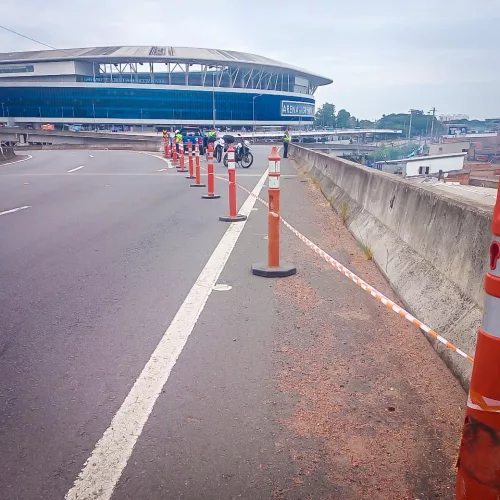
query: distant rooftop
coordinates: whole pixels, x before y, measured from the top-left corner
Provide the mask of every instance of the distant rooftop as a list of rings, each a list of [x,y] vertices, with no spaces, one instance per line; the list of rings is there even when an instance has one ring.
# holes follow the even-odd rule
[[[396,164],[407,163],[417,161],[427,160],[434,159],[441,159],[453,157],[461,157],[459,156],[465,157],[467,154],[467,152],[461,152],[457,153],[453,153],[438,155],[421,156],[417,157],[411,157],[395,160],[391,160],[379,162],[376,163],[389,164]]]

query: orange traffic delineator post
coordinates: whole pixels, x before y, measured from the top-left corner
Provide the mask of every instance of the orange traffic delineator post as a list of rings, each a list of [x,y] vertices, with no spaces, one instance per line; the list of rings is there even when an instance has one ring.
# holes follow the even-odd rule
[[[179,144],[179,158],[180,165],[179,163],[179,168],[178,172],[182,172],[183,173],[187,172],[187,170],[185,166],[185,159],[184,150],[184,146],[182,141],[180,141]]]
[[[229,215],[219,217],[219,221],[230,222],[238,222],[246,220],[248,218],[246,216],[241,214],[237,214],[236,191],[235,164],[234,148],[232,144],[230,144],[227,151],[228,159],[229,192]]]
[[[482,325],[479,329],[462,436],[457,465],[456,500],[496,500],[500,498],[500,185],[493,214],[492,232],[493,236],[489,256],[489,269],[485,278],[485,298]]]
[[[203,199],[219,199],[221,195],[215,195],[215,181],[213,159],[213,143],[209,143],[207,150],[208,160],[207,169],[207,178],[208,190],[207,188],[208,193],[202,196]]]
[[[195,144],[195,179],[196,179],[195,183],[190,185],[192,187],[206,187],[206,185],[201,183],[201,175],[200,158],[199,145],[197,141]]]
[[[178,160],[177,147],[177,142],[176,144],[175,139],[174,137],[172,148],[173,152],[172,153],[173,163],[176,164]]]
[[[164,157],[167,158],[169,157],[169,142],[168,137],[166,138],[164,138]]]
[[[269,163],[268,200],[268,264],[262,263],[252,265],[252,273],[257,276],[266,277],[285,277],[293,275],[297,272],[296,268],[293,264],[286,262],[280,262],[280,161],[281,159],[275,146],[272,149],[271,155],[268,157]]]
[[[189,175],[185,177],[188,179],[195,179],[194,173],[193,154],[192,142],[189,141],[187,147],[188,145],[188,157]]]

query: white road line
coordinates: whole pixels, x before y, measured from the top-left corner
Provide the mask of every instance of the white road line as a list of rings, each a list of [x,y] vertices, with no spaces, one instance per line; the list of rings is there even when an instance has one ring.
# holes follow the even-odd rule
[[[203,269],[132,388],[88,459],[74,484],[65,496],[65,500],[109,500],[132,453],[135,445],[147,421],[157,399],[169,377],[170,373],[190,335],[223,269],[233,250],[246,222],[237,222],[230,225]],[[238,213],[249,215],[267,178],[267,170],[262,176]]]
[[[174,168],[174,166],[170,160],[166,158],[165,158],[159,153],[154,153],[143,151],[131,151],[137,153],[142,154],[156,158],[161,160],[167,163],[168,164],[168,168],[170,169]]]
[[[71,173],[79,170],[83,168],[84,168],[84,166],[81,166],[77,167],[73,169],[67,171],[67,173]]]
[[[0,164],[0,167],[6,166],[10,165],[15,164],[26,161],[33,158],[32,155],[29,155],[25,158],[24,158],[11,162]]]
[[[6,211],[0,212],[0,216],[13,213],[30,208],[32,207],[30,206],[24,206],[20,207],[12,209]]]
[[[160,169],[154,170],[154,172],[163,172],[168,170],[167,168],[164,168]]]

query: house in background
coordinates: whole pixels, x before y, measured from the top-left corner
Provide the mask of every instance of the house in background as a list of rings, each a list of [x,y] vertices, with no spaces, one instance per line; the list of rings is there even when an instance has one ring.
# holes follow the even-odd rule
[[[440,143],[434,144],[430,144],[429,147],[428,153],[430,156],[464,152],[468,153],[471,147],[471,141],[459,141],[461,142]]]
[[[447,154],[417,157],[413,157],[376,163],[376,168],[385,172],[400,174],[404,177],[410,177],[422,175],[438,174],[440,171],[445,172],[463,169],[465,158],[468,152],[460,152]]]

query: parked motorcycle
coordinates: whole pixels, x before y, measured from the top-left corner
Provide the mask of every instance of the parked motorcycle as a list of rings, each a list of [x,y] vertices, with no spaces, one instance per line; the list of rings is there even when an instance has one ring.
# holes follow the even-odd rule
[[[235,157],[235,162],[239,165],[244,168],[249,168],[253,163],[253,155],[250,150],[250,144],[248,140],[244,140],[237,144],[234,151]],[[227,148],[223,160],[224,165],[227,169],[228,165],[228,159]]]
[[[225,142],[223,138],[220,138],[214,142],[214,147],[213,156],[216,161],[220,163],[222,160],[223,155],[225,151],[227,151],[228,144]]]

